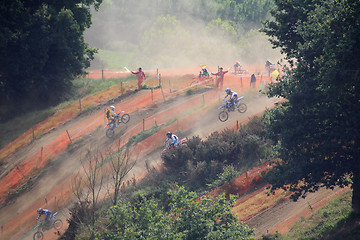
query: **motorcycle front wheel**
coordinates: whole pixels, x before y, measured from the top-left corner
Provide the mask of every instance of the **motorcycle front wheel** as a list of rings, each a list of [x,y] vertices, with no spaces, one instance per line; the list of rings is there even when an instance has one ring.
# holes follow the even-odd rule
[[[129,114],[126,114],[122,115],[121,119],[122,123],[126,124],[127,123],[128,123],[130,119],[130,115]]]
[[[108,128],[106,131],[106,135],[108,138],[112,138],[113,137],[115,133],[114,128]]]
[[[241,113],[243,113],[247,111],[247,105],[245,103],[241,103],[237,105],[237,110]]]
[[[221,122],[225,122],[228,118],[228,112],[224,111],[222,111],[220,112],[218,117]]]
[[[56,219],[53,224],[53,226],[56,230],[60,230],[63,224],[61,219]]]
[[[33,238],[35,240],[39,240],[43,239],[43,233],[40,231],[38,231],[34,233]]]

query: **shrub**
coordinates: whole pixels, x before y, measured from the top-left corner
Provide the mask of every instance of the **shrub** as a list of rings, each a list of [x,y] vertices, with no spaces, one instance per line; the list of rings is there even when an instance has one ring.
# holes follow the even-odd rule
[[[166,168],[169,174],[176,176],[176,182],[184,183],[189,189],[203,188],[198,191],[202,191],[207,185],[212,186],[216,186],[226,181],[226,179],[236,177],[235,174],[241,175],[239,169],[246,169],[255,165],[260,161],[260,158],[268,158],[267,154],[272,154],[269,150],[271,147],[270,142],[263,137],[263,126],[260,118],[254,118],[248,126],[243,127],[239,130],[226,129],[220,132],[213,132],[204,140],[196,136],[188,140],[187,144],[179,148],[166,151],[162,156]]]
[[[185,170],[186,168],[186,164],[188,161],[193,159],[193,155],[191,149],[185,145],[182,146],[175,149],[169,149],[162,154],[162,158],[164,162],[164,165],[168,171],[172,174],[175,173],[175,174]]]
[[[251,161],[258,159],[261,154],[260,152],[261,148],[260,146],[261,142],[261,139],[256,135],[250,135],[246,136],[244,141],[243,142],[242,148],[243,150],[242,157]]]
[[[74,239],[78,232],[83,226],[84,225],[89,224],[90,219],[88,214],[92,211],[90,206],[90,202],[82,201],[81,202],[74,203],[76,204],[70,209],[70,218],[67,220],[69,225],[66,231],[59,239],[62,240],[70,239]]]
[[[210,189],[216,188],[224,184],[241,175],[241,172],[237,170],[234,166],[230,165],[229,166],[225,166],[223,169],[223,170],[224,171],[217,175],[217,179],[210,184],[207,185],[211,188]]]
[[[176,190],[168,192],[171,199],[170,209],[167,211],[160,206],[156,200],[152,199],[141,198],[136,204],[130,204],[126,202],[119,201],[117,205],[110,208],[107,212],[106,216],[100,225],[98,225],[96,239],[198,239],[253,239],[253,230],[237,221],[236,217],[231,213],[231,206],[236,201],[232,198],[227,202],[224,195],[212,200],[206,197],[202,197],[201,202],[195,200],[198,198],[196,193],[186,191],[182,186]]]

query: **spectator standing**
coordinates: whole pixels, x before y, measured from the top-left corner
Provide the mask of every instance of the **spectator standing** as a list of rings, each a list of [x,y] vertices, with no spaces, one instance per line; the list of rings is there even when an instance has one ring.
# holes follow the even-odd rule
[[[130,71],[132,72],[130,73],[137,75],[138,79],[138,89],[141,89],[143,80],[144,78],[146,81],[146,77],[144,71],[143,73],[141,66],[137,72]]]
[[[218,77],[216,83],[216,88],[220,87],[219,86],[220,84],[222,89],[223,85],[223,83],[224,75],[229,71],[223,71],[223,69],[224,68],[220,67],[218,72],[216,73],[210,73],[213,75],[217,75]]]
[[[254,74],[251,75],[250,87],[251,87],[255,88],[256,84],[256,78]]]
[[[237,62],[234,64],[234,72],[235,74],[240,73],[241,66],[239,61],[235,61]]]

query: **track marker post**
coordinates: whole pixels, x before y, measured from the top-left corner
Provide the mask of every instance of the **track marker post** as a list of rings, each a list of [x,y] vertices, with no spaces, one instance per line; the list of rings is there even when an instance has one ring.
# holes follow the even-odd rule
[[[68,131],[69,130],[66,130],[66,132],[70,141],[71,144],[72,142],[71,138]]]

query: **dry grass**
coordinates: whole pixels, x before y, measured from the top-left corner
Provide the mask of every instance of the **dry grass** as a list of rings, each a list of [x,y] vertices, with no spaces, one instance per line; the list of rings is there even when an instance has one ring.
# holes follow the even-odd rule
[[[233,208],[233,213],[237,216],[239,220],[243,221],[250,218],[250,217],[255,215],[268,208],[275,205],[275,204],[288,195],[288,193],[281,189],[277,190],[274,195],[270,194],[268,197],[267,194],[266,194],[268,190],[264,188],[263,189],[257,192],[256,195],[250,198],[244,202],[234,207]]]

